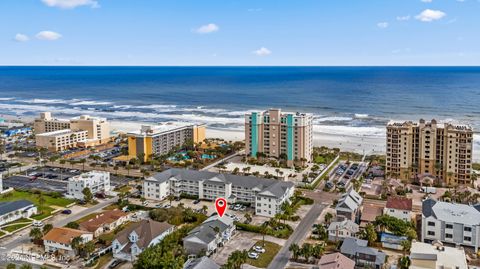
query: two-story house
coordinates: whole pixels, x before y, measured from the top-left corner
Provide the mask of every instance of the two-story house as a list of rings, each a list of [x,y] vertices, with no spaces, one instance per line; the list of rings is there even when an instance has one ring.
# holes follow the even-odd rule
[[[188,255],[197,255],[201,256],[206,255],[208,256],[215,252],[218,247],[223,246],[225,242],[229,241],[235,230],[235,226],[232,219],[226,216],[220,217],[216,216],[212,216],[190,232],[183,240],[183,245]]]
[[[358,193],[352,188],[342,195],[338,202],[336,206],[336,211],[337,219],[348,219],[358,223],[360,218],[361,207],[363,200],[359,193]]]
[[[77,254],[75,250],[72,245],[72,240],[77,237],[81,238],[82,244],[93,240],[93,235],[92,233],[74,229],[62,227],[53,227],[47,234],[42,237],[45,249],[45,252],[52,253],[56,252],[59,254],[68,256],[73,257]]]
[[[387,199],[386,207],[384,209],[384,214],[403,220],[409,222],[411,221],[412,211],[412,200],[413,199],[404,197],[398,196],[389,196]]]
[[[112,232],[118,227],[129,220],[129,216],[128,213],[122,211],[117,209],[118,210],[111,210],[100,213],[96,215],[92,218],[88,220],[84,221],[79,224],[80,229],[93,233],[95,238],[104,233]]]
[[[348,219],[345,219],[345,220],[337,222],[333,222],[329,224],[328,231],[328,237],[330,241],[341,241],[345,238],[350,237],[355,237],[356,235],[359,231],[359,225],[352,221]]]
[[[386,261],[386,254],[374,248],[368,247],[368,241],[355,238],[345,238],[341,247],[340,252],[351,259],[355,261],[356,266],[363,268],[368,268],[381,269]]]
[[[174,226],[164,222],[159,222],[151,220],[143,220],[134,224],[118,233],[112,243],[112,247],[113,257],[120,260],[134,261],[139,254],[143,252],[145,248],[155,245],[161,242],[163,238],[174,231]]]

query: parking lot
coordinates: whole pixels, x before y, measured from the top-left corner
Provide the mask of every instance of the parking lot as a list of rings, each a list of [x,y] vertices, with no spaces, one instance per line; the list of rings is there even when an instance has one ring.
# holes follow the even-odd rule
[[[54,192],[67,193],[67,181],[51,180],[38,178],[34,180],[27,176],[10,176],[12,177],[4,178],[3,183],[4,187],[10,187],[21,190],[36,189],[49,192]]]
[[[344,188],[348,188],[349,185],[352,179],[357,179],[364,173],[367,168],[367,164],[363,162],[351,162],[349,163],[341,161],[332,171],[329,176],[329,180],[326,184],[327,188],[331,188],[335,187],[335,182],[337,187]]]

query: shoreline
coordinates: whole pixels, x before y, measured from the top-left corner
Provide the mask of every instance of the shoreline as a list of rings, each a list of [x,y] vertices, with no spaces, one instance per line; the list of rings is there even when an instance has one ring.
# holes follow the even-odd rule
[[[380,129],[370,134],[362,134],[352,135],[341,131],[342,126],[339,126],[338,130],[331,130],[333,129],[319,125],[314,126],[314,146],[325,146],[331,148],[339,148],[343,151],[354,152],[360,154],[385,154],[385,146],[386,133]],[[206,127],[206,138],[221,138],[230,141],[240,141],[244,140],[244,133],[243,129],[232,129],[213,127]],[[121,121],[112,120],[110,123],[112,133],[126,133],[140,129],[141,125],[154,125],[157,123],[143,122]],[[480,135],[474,134],[473,151],[473,162],[480,162]],[[32,123],[35,117],[20,116],[16,116],[5,114],[0,114],[0,116],[7,120],[11,120],[20,121],[24,123]]]

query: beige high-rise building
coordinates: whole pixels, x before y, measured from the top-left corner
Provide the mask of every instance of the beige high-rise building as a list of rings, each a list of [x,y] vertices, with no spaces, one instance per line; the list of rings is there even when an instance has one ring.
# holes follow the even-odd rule
[[[471,184],[471,173],[473,140],[473,132],[471,126],[461,125],[455,125],[448,123],[440,124],[435,120],[428,122],[422,119],[418,123],[409,121],[405,122],[391,122],[387,125],[386,156],[386,173],[393,177],[397,177],[403,179],[411,179],[417,176],[430,176],[441,182],[433,182],[446,185],[465,184]]]
[[[80,143],[86,143],[88,134],[88,132],[83,130],[79,130],[75,131],[68,129],[64,129],[62,130],[55,131],[39,134],[37,134],[35,138],[36,142],[36,146],[40,148],[45,148],[51,151],[61,151],[69,149],[78,147]]]
[[[76,132],[86,131],[86,139],[81,141],[76,141],[75,146],[69,145],[69,147],[73,147],[80,146],[84,147],[93,146],[105,143],[111,141],[109,122],[105,119],[83,115],[79,117],[68,119],[59,119],[52,117],[51,112],[43,112],[34,122],[34,130],[36,135],[37,147],[45,147],[52,148],[51,145],[45,146],[44,142],[46,137],[53,137],[58,135],[57,131],[68,130],[75,133]]]
[[[256,157],[259,152],[264,153],[266,156],[279,158],[282,157],[286,159],[289,165],[292,165],[295,160],[300,161],[305,160],[310,161],[313,149],[313,138],[312,115],[298,112],[294,113],[288,112],[283,112],[279,109],[271,109],[261,112],[253,112],[245,115],[245,131],[246,153],[252,157]]]

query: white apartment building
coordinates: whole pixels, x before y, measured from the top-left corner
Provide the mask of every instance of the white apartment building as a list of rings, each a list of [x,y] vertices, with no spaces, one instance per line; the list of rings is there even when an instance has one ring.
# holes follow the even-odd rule
[[[53,118],[50,112],[43,112],[34,122],[34,127],[36,138],[37,147],[43,147],[54,151],[63,150],[69,148],[83,146],[83,147],[99,145],[107,142],[111,140],[109,123],[106,119],[94,117],[87,115],[81,115],[81,116],[69,119],[61,119]],[[81,140],[70,141],[71,143],[65,138],[65,145],[59,144],[55,144],[58,137],[61,141],[70,131],[71,134],[80,134],[82,138]]]
[[[144,196],[146,199],[157,200],[163,200],[170,194],[177,197],[183,193],[197,197],[201,199],[212,201],[219,197],[225,198],[231,203],[239,202],[248,203],[254,208],[257,215],[272,217],[281,211],[281,205],[285,202],[289,202],[289,198],[293,196],[294,190],[294,184],[290,182],[264,179],[251,176],[241,176],[229,174],[222,174],[205,171],[188,170],[178,169],[169,169],[146,179],[143,186]]]
[[[67,196],[71,198],[78,199],[84,199],[84,196],[82,192],[85,188],[89,188],[92,194],[99,193],[106,193],[110,192],[111,188],[110,183],[110,173],[102,171],[91,171],[74,177],[71,177],[68,182]]]
[[[457,245],[462,245],[472,247],[477,251],[480,243],[480,205],[472,206],[464,204],[457,204],[438,201],[431,199],[427,199],[422,204],[422,226],[421,241],[430,242],[437,240],[446,243]]]
[[[60,130],[35,135],[36,146],[40,148],[46,148],[51,151],[61,151],[69,149],[78,147],[78,143],[84,143],[87,141],[88,133],[89,132],[81,130],[75,131],[69,129]]]

